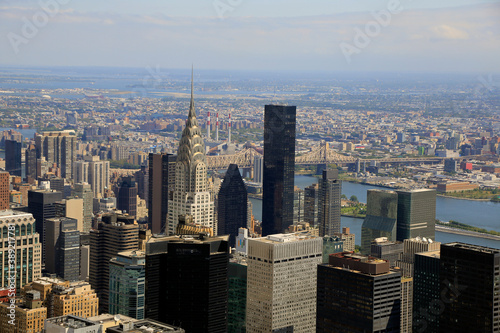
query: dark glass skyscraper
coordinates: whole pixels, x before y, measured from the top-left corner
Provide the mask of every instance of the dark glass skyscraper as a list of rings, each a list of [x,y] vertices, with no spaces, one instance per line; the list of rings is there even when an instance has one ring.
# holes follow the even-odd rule
[[[165,323],[179,326],[191,333],[220,332],[227,332],[228,275],[229,249],[227,237],[221,236],[219,237],[207,238],[201,237],[197,239],[183,240],[168,243],[168,251],[165,255],[163,275],[161,280],[165,286],[165,295],[161,301],[165,303]]]
[[[400,332],[401,288],[401,273],[390,270],[388,261],[347,253],[339,253],[330,255],[328,264],[322,264],[318,266],[317,290],[317,319],[316,332],[339,332],[352,333],[357,332],[361,333],[374,332]]]
[[[441,246],[440,271],[440,279],[441,311],[439,319],[439,332],[500,332],[500,312],[499,308],[500,300],[499,274],[500,270],[500,250],[486,247],[461,243],[447,243]]]
[[[338,178],[338,170],[334,169],[335,170],[323,170],[322,177],[319,182],[318,214],[318,220],[320,236],[330,235],[331,236],[341,231],[341,197],[342,183]]]
[[[397,191],[398,196],[397,225],[397,240],[401,241],[419,236],[420,237],[434,240],[435,238],[436,195],[436,191],[429,189],[417,189],[419,190],[403,191]]]
[[[26,150],[25,151],[25,176],[27,180],[28,181],[36,179],[37,171],[37,161],[36,148],[34,144],[29,144]]]
[[[22,176],[21,159],[21,151],[22,143],[14,140],[5,140],[5,171],[9,172],[10,175]]]
[[[294,178],[295,156],[296,106],[271,105],[265,105],[264,128],[264,161],[263,184],[262,227],[263,236],[272,234],[281,233],[293,223]]]
[[[439,333],[439,314],[441,306],[440,269],[440,251],[429,251],[415,254],[414,265],[413,309],[413,331],[418,332]]]
[[[121,184],[117,189],[118,209],[123,211],[130,215],[135,217],[137,209],[137,186],[134,177],[123,177]]]
[[[149,156],[149,161],[148,212],[148,225],[154,234],[165,233],[168,213],[169,190],[173,190],[173,183],[175,180],[175,166],[176,156],[169,154],[151,154]]]
[[[48,218],[52,218],[56,217],[56,211],[55,202],[62,200],[62,193],[56,191],[36,190],[34,191],[28,191],[28,211],[32,214],[35,219],[36,232],[39,233],[42,244],[42,265],[45,261],[45,246],[46,242],[45,237],[46,221]]]
[[[230,164],[219,191],[218,200],[218,235],[228,235],[230,236],[229,240],[231,248],[235,246],[235,239],[238,235],[238,228],[247,228],[247,213],[248,207],[247,203],[248,197],[247,191],[237,165],[235,164]]]

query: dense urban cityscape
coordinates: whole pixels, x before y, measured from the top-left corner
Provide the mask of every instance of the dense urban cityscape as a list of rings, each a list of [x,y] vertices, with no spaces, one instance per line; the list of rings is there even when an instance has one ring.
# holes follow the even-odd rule
[[[233,333],[500,332],[500,89],[498,0],[443,0],[439,2],[367,1],[305,4],[295,0],[269,2],[224,0],[181,2],[86,1],[43,0],[18,3],[6,0],[0,7],[0,97],[0,333]]]

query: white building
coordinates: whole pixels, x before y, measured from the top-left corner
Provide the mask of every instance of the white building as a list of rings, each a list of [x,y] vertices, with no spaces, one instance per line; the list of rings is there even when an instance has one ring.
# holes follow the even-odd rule
[[[188,117],[179,145],[177,156],[175,174],[175,185],[173,193],[173,199],[168,202],[168,235],[175,235],[180,215],[191,215],[195,224],[206,227],[211,227],[215,236],[217,233],[217,227],[214,215],[214,201],[209,189],[207,175],[207,164],[205,152],[205,145],[202,136],[201,129],[198,125],[194,106],[193,87],[192,82],[191,91],[191,99]]]
[[[90,184],[95,198],[102,198],[105,191],[109,187],[109,183],[110,175],[109,170],[110,166],[109,161],[101,161],[98,156],[85,156],[83,161],[78,161],[74,163],[75,183],[88,183]]]
[[[316,295],[317,265],[321,263],[322,259],[323,239],[303,233],[295,233],[293,234],[277,234],[255,239],[249,238],[247,244],[248,255],[247,296],[247,319],[246,329],[247,333],[260,332],[269,332],[280,329],[284,331],[303,332],[316,332]]]

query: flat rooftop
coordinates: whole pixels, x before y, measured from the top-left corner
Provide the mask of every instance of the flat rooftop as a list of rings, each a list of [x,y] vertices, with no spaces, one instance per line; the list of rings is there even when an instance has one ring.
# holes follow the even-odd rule
[[[25,215],[28,216],[32,216],[32,214],[30,213],[20,211],[10,210],[2,210],[4,211],[0,211],[0,217],[15,216],[21,216]]]
[[[498,249],[487,247],[477,245],[469,244],[458,242],[454,242],[450,243],[444,244],[442,246],[452,247],[457,248],[469,250],[478,252],[494,254],[498,254],[500,253],[500,249]]]
[[[46,322],[66,328],[70,328],[77,329],[98,325],[98,323],[82,318],[70,315],[66,315],[68,316],[63,316],[46,319]]]
[[[280,243],[295,242],[309,239],[313,239],[318,238],[317,236],[313,236],[313,235],[306,231],[307,232],[301,232],[286,234],[279,234],[269,235],[265,237],[257,238],[251,240],[256,240],[267,243]]]
[[[423,256],[435,258],[439,259],[440,257],[440,250],[435,250],[437,251],[429,251],[417,253],[416,254]]]

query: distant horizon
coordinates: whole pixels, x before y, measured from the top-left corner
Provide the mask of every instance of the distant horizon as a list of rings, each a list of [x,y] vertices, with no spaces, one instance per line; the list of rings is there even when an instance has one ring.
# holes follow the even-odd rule
[[[438,3],[434,1],[386,0],[333,1],[321,0],[306,4],[296,0],[266,2],[262,0],[215,0],[209,1],[195,0],[191,2],[150,0],[145,4],[127,0],[72,2],[64,0],[52,0],[59,5],[52,8],[43,7],[45,2],[3,0],[0,6],[0,64],[5,67],[93,67],[142,68],[157,66],[170,69],[185,69],[193,63],[200,69],[235,71],[295,71],[363,73],[371,72],[420,73],[454,73],[475,74],[500,72],[500,0],[443,0]]]

